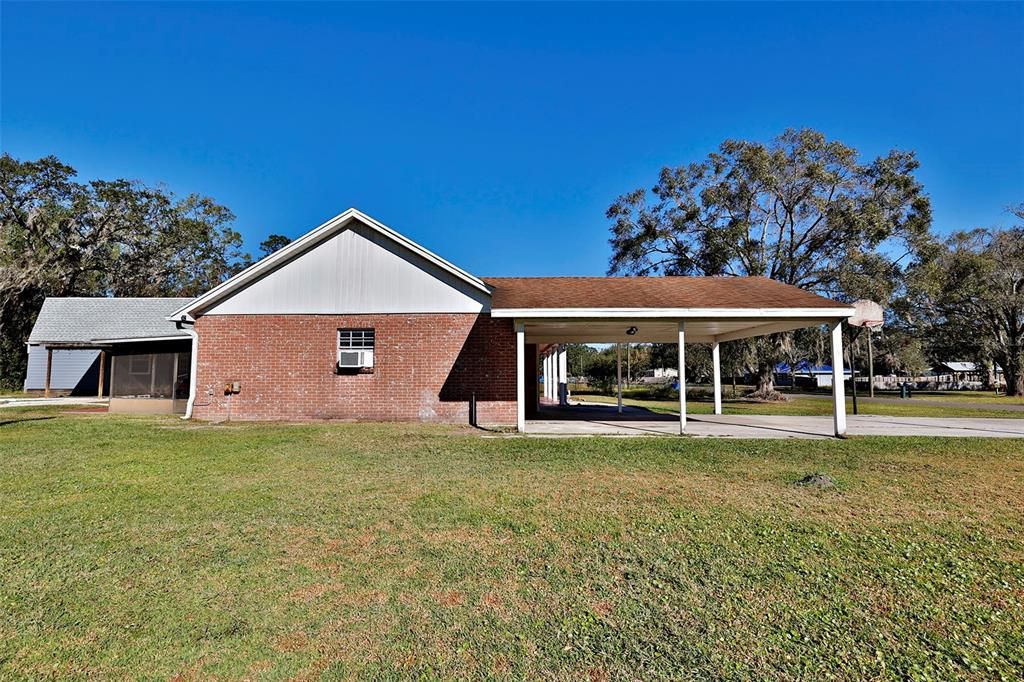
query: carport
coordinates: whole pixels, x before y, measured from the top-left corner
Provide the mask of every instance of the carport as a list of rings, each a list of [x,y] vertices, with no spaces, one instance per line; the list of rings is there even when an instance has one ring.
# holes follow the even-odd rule
[[[566,382],[566,366],[562,343],[678,343],[680,378],[678,433],[687,434],[685,355],[687,343],[711,344],[713,365],[714,415],[722,414],[720,343],[809,327],[827,326],[830,332],[833,373],[833,434],[841,438],[846,432],[841,322],[853,314],[855,308],[764,277],[558,277],[552,278],[488,278],[493,290],[492,317],[513,319],[516,335],[517,357],[517,424],[520,432],[527,432],[527,416],[535,408],[536,362],[539,357],[544,375],[545,398],[550,401],[559,398],[553,387]]]

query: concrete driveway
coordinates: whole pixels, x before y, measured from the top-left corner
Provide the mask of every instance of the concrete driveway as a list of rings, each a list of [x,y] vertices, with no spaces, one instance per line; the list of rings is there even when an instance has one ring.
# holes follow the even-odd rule
[[[537,419],[527,420],[525,434],[541,436],[586,436],[591,435],[628,436],[679,435],[679,425],[677,416],[655,414],[641,408],[624,407],[622,416],[616,413],[614,406],[590,404],[564,408],[544,408]],[[1001,438],[1024,438],[1024,419],[895,417],[868,415],[848,417],[848,436],[933,436]],[[688,417],[686,435],[696,437],[723,438],[790,438],[817,439],[834,437],[832,416],[722,415],[697,415]]]

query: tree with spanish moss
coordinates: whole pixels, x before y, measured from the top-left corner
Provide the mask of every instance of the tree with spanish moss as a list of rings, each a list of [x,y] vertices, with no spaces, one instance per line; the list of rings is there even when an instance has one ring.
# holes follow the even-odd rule
[[[997,364],[1003,369],[1007,395],[1024,395],[1024,223],[1007,229],[978,229],[955,233],[946,241],[940,253],[932,260],[917,268],[914,274],[914,304],[924,316],[933,354],[960,355],[953,359],[972,359],[986,366]],[[1024,222],[1024,203],[1008,210]]]
[[[53,156],[25,162],[4,153],[0,158],[0,384],[17,386],[25,370],[25,343],[45,296],[192,296],[212,288],[250,262],[248,255],[241,251],[241,237],[233,228],[234,214],[210,198],[195,194],[179,197],[163,188],[123,179],[77,182],[75,169]]]
[[[874,159],[863,160],[856,149],[810,129],[788,130],[770,141],[725,140],[719,149],[698,162],[662,169],[657,184],[650,190],[641,188],[618,197],[606,212],[612,223],[610,274],[649,275],[763,276],[845,301],[863,297],[886,302],[904,290],[907,267],[919,261],[930,245],[931,204],[915,174],[919,164],[913,152],[893,150]],[[786,339],[780,334],[753,340],[753,370],[757,378],[756,397],[774,397],[773,374],[774,365],[785,355]]]

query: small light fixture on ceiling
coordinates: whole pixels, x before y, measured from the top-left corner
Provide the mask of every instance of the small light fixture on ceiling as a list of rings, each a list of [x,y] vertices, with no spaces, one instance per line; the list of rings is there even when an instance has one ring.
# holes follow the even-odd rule
[[[636,335],[638,331],[638,328],[634,326],[627,328],[626,333],[627,335],[632,336]]]

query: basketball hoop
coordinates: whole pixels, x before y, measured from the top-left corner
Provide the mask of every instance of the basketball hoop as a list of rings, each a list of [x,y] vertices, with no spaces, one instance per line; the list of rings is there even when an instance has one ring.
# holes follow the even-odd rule
[[[854,315],[848,319],[848,325],[855,327],[865,327],[871,329],[880,328],[884,322],[884,312],[881,306],[872,300],[862,299],[853,303],[855,310]]]
[[[871,342],[872,330],[881,328],[884,322],[884,311],[878,303],[865,299],[861,299],[854,302],[854,313],[847,321],[848,325],[857,328],[853,331],[851,340],[855,343],[864,327],[868,329],[868,349],[869,391],[872,398],[874,396],[873,350]],[[859,414],[857,396],[857,376],[855,364],[855,354],[851,349],[851,390],[853,402],[853,410],[855,415]]]

